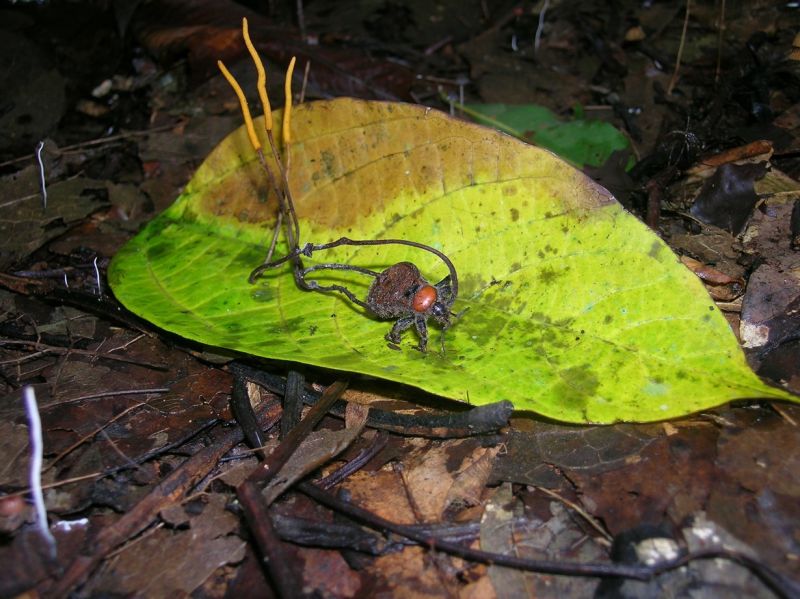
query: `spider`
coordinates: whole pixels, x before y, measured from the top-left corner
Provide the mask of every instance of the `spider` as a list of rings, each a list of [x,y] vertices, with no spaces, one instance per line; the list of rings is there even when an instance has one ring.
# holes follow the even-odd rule
[[[345,237],[325,244],[308,244],[275,261],[257,267],[250,275],[250,283],[254,282],[264,271],[291,260],[295,265],[295,279],[301,288],[318,292],[337,291],[379,319],[396,319],[395,324],[385,338],[393,344],[399,343],[403,332],[414,326],[419,336],[418,350],[423,353],[427,351],[428,337],[427,321],[432,318],[441,325],[443,332],[451,325],[451,317],[458,317],[451,309],[458,295],[458,277],[453,263],[445,254],[425,244],[403,239],[368,240],[354,240]],[[449,269],[449,274],[433,286],[421,274],[417,266],[409,262],[399,262],[380,272],[353,265],[340,263],[321,263],[305,268],[298,262],[299,256],[311,257],[314,251],[323,250],[344,245],[360,246],[386,245],[391,244],[407,245],[433,253],[439,257]],[[366,301],[361,300],[345,286],[336,284],[324,286],[313,280],[306,280],[307,275],[318,270],[342,270],[358,272],[374,278],[368,290]],[[444,336],[442,336],[442,351],[444,354]]]
[[[435,285],[431,285],[420,273],[419,269],[413,264],[408,262],[400,262],[378,274],[369,289],[366,300],[366,305],[373,314],[382,319],[397,319],[391,330],[386,336],[387,340],[396,344],[400,342],[401,333],[414,325],[419,336],[419,351],[426,352],[428,339],[427,320],[432,317],[441,325],[443,332],[450,326],[451,307],[456,299],[453,289],[450,274]]]
[[[393,344],[399,344],[402,332],[414,326],[420,338],[418,348],[422,352],[427,352],[428,336],[427,321],[432,317],[445,331],[450,325],[450,316],[458,317],[450,310],[458,295],[458,282],[456,270],[451,260],[442,252],[428,245],[404,239],[354,240],[344,237],[325,244],[306,244],[303,248],[299,247],[300,229],[287,174],[289,167],[287,152],[285,165],[273,138],[271,109],[266,89],[266,74],[260,58],[250,39],[247,20],[243,18],[243,37],[258,72],[257,88],[264,112],[264,130],[278,171],[277,176],[266,161],[244,93],[238,83],[220,60],[218,66],[238,97],[249,140],[270,183],[278,198],[279,213],[265,262],[253,270],[248,278],[251,284],[267,270],[290,261],[297,286],[308,291],[337,291],[378,318],[397,320],[385,338]],[[431,285],[421,274],[418,268],[410,262],[399,262],[381,272],[343,263],[327,263],[304,267],[301,256],[311,257],[313,252],[344,245],[357,246],[390,245],[406,245],[435,254],[448,268],[449,274],[436,285]],[[346,286],[335,284],[324,286],[313,280],[305,280],[309,273],[325,269],[357,272],[374,278],[365,302],[358,298]],[[292,57],[287,72],[285,86],[285,102],[282,131],[284,147],[289,148],[291,136],[291,114],[292,102],[291,83],[295,61]],[[289,253],[278,260],[272,260],[278,236],[284,226]],[[441,347],[444,354],[444,334]]]

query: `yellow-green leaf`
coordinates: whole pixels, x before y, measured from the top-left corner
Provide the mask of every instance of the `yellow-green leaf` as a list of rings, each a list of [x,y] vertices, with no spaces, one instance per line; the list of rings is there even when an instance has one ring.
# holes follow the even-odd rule
[[[446,333],[446,355],[438,353],[438,332],[433,326],[429,353],[419,353],[415,331],[406,331],[399,351],[388,348],[384,338],[393,323],[373,319],[342,296],[298,290],[287,267],[271,271],[251,286],[247,274],[263,260],[275,218],[275,203],[242,128],[232,134],[210,154],[174,205],[152,222],[115,257],[108,274],[115,293],[128,308],[164,328],[194,340],[247,353],[366,374],[403,382],[446,397],[481,404],[509,398],[519,408],[570,422],[650,421],[682,415],[739,398],[798,399],[761,382],[746,364],[735,337],[697,279],[679,263],[667,246],[596,184],[552,154],[502,134],[419,106],[341,99],[298,106],[294,114],[289,176],[300,221],[302,242],[324,243],[344,235],[358,239],[402,238],[429,244],[450,255],[462,280],[455,311],[468,309]],[[314,261],[348,263],[378,271],[401,260],[413,261],[432,282],[448,273],[436,256],[404,246],[344,247],[314,254]],[[362,274],[337,272],[327,275],[364,297],[371,279]]]

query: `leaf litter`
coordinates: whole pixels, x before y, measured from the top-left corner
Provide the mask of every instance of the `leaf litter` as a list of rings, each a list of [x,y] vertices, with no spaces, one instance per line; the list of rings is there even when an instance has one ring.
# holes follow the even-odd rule
[[[545,537],[536,537],[538,522],[548,523],[547,533],[562,560],[576,547],[602,558],[608,553],[599,536],[572,509],[528,485],[544,486],[582,507],[618,536],[643,524],[667,525],[668,533],[695,547],[699,538],[718,538],[742,551],[753,550],[773,568],[796,579],[796,492],[790,457],[798,441],[793,432],[799,413],[794,406],[774,404],[779,413],[764,404],[713,409],[700,417],[682,418],[662,424],[571,428],[529,417],[515,418],[508,433],[484,440],[487,447],[499,447],[490,485],[483,488],[479,504],[431,515],[435,525],[440,517],[479,522],[488,505],[508,504],[506,493],[511,492],[518,543],[546,548]],[[114,349],[131,341],[137,334],[120,335],[103,316],[85,329],[78,312],[55,314],[52,306],[35,296],[19,296],[19,289],[35,289],[47,299],[46,285],[24,286],[3,274],[3,282],[17,291],[10,304],[4,299],[4,336],[17,340],[45,341],[66,351],[32,355],[40,350],[6,344],[3,368],[6,396],[2,406],[6,421],[16,426],[18,443],[8,451],[25,454],[24,424],[15,392],[23,382],[35,382],[47,403],[107,392],[172,386],[183,379],[187,386],[166,400],[153,429],[134,418],[138,412],[125,413],[107,432],[113,442],[129,458],[146,457],[153,444],[152,436],[164,443],[166,453],[154,455],[136,467],[107,474],[103,483],[90,479],[51,489],[52,499],[65,507],[80,505],[95,531],[104,529],[121,516],[98,509],[101,496],[110,499],[109,504],[126,509],[184,461],[185,455],[200,450],[209,440],[204,430],[215,431],[212,418],[229,416],[222,408],[230,392],[230,377],[202,360],[202,349],[171,337],[167,344],[137,341],[121,350]],[[777,329],[764,337],[770,342],[748,349],[748,356],[797,390],[797,378],[791,376],[797,353],[792,354],[792,297],[781,301],[786,309],[768,303],[769,289],[794,289],[789,225],[791,210],[780,209],[780,196],[773,196],[751,215],[743,238],[726,237],[708,227],[696,228],[684,217],[663,213],[659,225],[668,240],[694,238],[692,257],[729,275],[749,279],[742,313],[729,306],[726,315],[738,330],[738,320]],[[259,588],[266,592],[265,580],[252,549],[240,553],[234,547],[239,530],[226,515],[224,527],[213,524],[222,504],[218,494],[231,498],[229,486],[215,476],[237,461],[225,462],[200,485],[205,492],[163,518],[164,526],[151,537],[168,542],[204,562],[202,545],[192,546],[188,523],[211,532],[201,535],[206,542],[232,542],[224,551],[228,566],[210,557],[205,563],[180,566],[169,575],[150,581],[146,575],[155,570],[147,558],[147,537],[128,546],[99,569],[86,588],[100,589],[109,579],[105,572],[112,571],[139,581],[133,592],[147,588],[176,589],[211,597],[219,589]],[[327,549],[293,549],[287,555],[306,586],[336,596],[350,597],[379,592],[409,591],[440,597],[448,591],[466,596],[491,596],[496,591],[486,567],[448,558],[434,558],[420,548],[396,549],[394,553],[375,559]],[[451,489],[454,474],[465,465],[464,456],[482,454],[474,440],[455,453],[451,442],[427,441],[420,445],[412,439],[393,436],[391,443],[345,483],[353,495],[353,502],[381,512],[391,520],[417,521],[412,502],[432,488],[441,497],[437,482]],[[79,439],[120,414],[145,397],[121,396],[85,400],[82,410],[67,404],[57,409],[72,419],[64,431],[56,420],[49,427],[52,446],[47,455],[48,461]],[[45,579],[50,571],[40,558],[20,518],[12,494],[2,498],[3,515],[10,523],[9,542],[2,547],[4,563],[25,563],[28,569],[3,578],[3,588],[20,592]],[[666,574],[659,577],[657,590],[705,587],[707,594],[732,588],[757,596],[773,596],[771,592],[716,561],[696,562],[690,583]],[[171,173],[164,180],[136,183],[159,195],[158,207],[166,206],[202,156],[187,154],[181,163],[165,153],[159,162]],[[67,478],[84,452],[89,466],[125,462],[104,436],[97,434],[60,461],[64,470],[51,480]],[[68,557],[84,551],[85,526],[67,512],[51,511],[51,521],[63,555]],[[528,591],[540,584],[543,596],[551,596],[552,581],[558,581],[560,594],[592,593],[597,580],[524,574]],[[52,254],[45,248],[26,261],[27,250],[19,249],[15,270],[30,269],[35,260],[39,269],[64,269],[70,243],[80,245],[79,235]],[[288,501],[278,501],[281,510],[326,522],[331,514],[296,495]],[[166,371],[97,359],[76,350],[129,354],[137,361],[165,365]],[[545,34],[541,60],[562,52],[561,60],[581,44],[580,37],[566,37],[560,46]],[[402,482],[417,461],[424,465],[428,460],[448,477],[423,475],[422,469],[414,477],[413,491],[409,495]],[[524,20],[512,14],[509,21],[490,30],[502,49]],[[376,386],[385,395],[410,397],[435,406],[430,397],[384,383]],[[83,289],[94,295],[94,273],[88,269],[85,276],[68,278],[75,291]],[[103,226],[124,240],[131,225],[119,228],[103,209],[97,214]],[[614,61],[627,60],[631,68],[645,60],[630,45],[614,55]],[[739,42],[757,28],[756,22],[742,17],[733,21]],[[778,154],[769,161],[792,177],[798,176],[791,160]],[[600,51],[582,65],[583,70],[605,68],[608,57]],[[506,49],[493,55],[510,64],[527,58],[525,45],[521,55]],[[573,23],[555,8],[544,22],[561,27]],[[682,13],[660,43],[678,43]],[[646,29],[656,12],[663,23],[665,6],[638,13]],[[710,25],[701,7],[692,21],[695,32]],[[556,91],[551,99],[554,112],[573,104]],[[498,89],[496,77],[477,78],[479,90]],[[182,447],[179,433],[169,437],[171,426],[196,435]],[[669,118],[671,108],[662,106],[641,118]],[[183,113],[202,131],[202,110]],[[25,484],[19,480],[4,482],[3,492],[14,493]],[[510,93],[518,94],[530,84],[520,77]],[[535,101],[540,92],[534,85],[525,101]],[[646,480],[663,481],[660,495]],[[606,70],[606,84],[615,86],[613,70]],[[783,368],[777,358],[788,351],[790,358]],[[658,128],[644,129],[645,136],[657,137]],[[582,88],[566,84],[564,96]],[[770,45],[758,41],[751,47],[761,51]],[[791,84],[781,102],[793,100]],[[40,340],[31,321],[44,327]],[[160,112],[154,125],[164,123],[168,116]],[[481,533],[472,532],[471,542],[479,544]],[[639,597],[647,591],[626,584]],[[147,160],[159,160],[156,146]],[[399,472],[392,462],[406,465],[406,472]],[[675,128],[686,128],[686,120],[679,118]],[[209,397],[220,403],[209,411]],[[350,459],[347,451],[333,465]],[[201,522],[204,512],[210,521],[205,529]],[[681,68],[700,68],[690,60]],[[85,345],[93,331],[94,346]],[[757,279],[752,272],[767,267]],[[479,100],[499,101],[487,94]],[[146,209],[136,218],[148,220]],[[583,26],[583,35],[597,35]],[[519,483],[513,487],[501,483],[508,480]],[[708,239],[720,240],[706,249]],[[323,426],[338,428],[331,419]],[[205,381],[199,386],[190,384],[189,380]],[[98,445],[90,458],[89,445]],[[671,197],[690,197],[676,191]],[[105,405],[95,416],[91,409]],[[446,60],[447,49],[436,58]],[[647,508],[654,501],[660,509]],[[63,279],[60,272],[51,281]],[[524,450],[530,444],[532,457]],[[770,43],[780,43],[780,35]]]

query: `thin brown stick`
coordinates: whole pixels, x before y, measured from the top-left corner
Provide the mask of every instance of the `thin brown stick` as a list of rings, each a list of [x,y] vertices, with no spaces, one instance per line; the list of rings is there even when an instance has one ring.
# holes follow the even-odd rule
[[[100,399],[108,397],[131,395],[168,393],[171,390],[168,388],[153,388],[149,389],[135,389],[115,391],[111,391],[80,396],[74,398],[59,400],[53,402],[42,407],[42,409],[46,408],[96,399]]]
[[[38,342],[21,340],[4,339],[0,339],[0,346],[20,346],[29,347],[38,351],[63,355],[64,354],[74,354],[88,356],[94,358],[112,360],[132,364],[158,370],[166,370],[165,366],[145,362],[107,353],[101,353],[91,350],[85,350],[53,346]]]
[[[88,480],[106,476],[110,473],[105,471],[101,471],[80,476],[44,484],[42,484],[42,489],[48,489],[55,488]],[[31,488],[27,487],[21,490],[11,493],[5,494],[4,497],[14,497],[27,495],[30,491]]]
[[[721,71],[722,50],[725,27],[726,0],[721,0],[721,4],[719,21],[717,46],[717,57],[715,73],[715,84],[719,82]]]
[[[690,13],[690,6],[691,0],[686,0],[685,13],[682,33],[673,74],[667,89],[667,95],[671,95],[674,88],[677,82],[687,32]]]
[[[303,419],[264,460],[237,489],[237,494],[248,524],[280,595],[285,598],[291,599],[302,596],[300,585],[296,585],[297,575],[285,557],[284,542],[280,540],[273,528],[267,505],[261,493],[262,485],[274,477],[316,425],[346,389],[347,383],[338,380],[326,389],[319,403],[312,407]],[[241,406],[240,412],[249,408],[249,404]],[[235,398],[243,401],[247,398]],[[256,439],[249,439],[252,444]]]
[[[572,501],[549,489],[535,485],[533,488],[564,504],[576,512],[593,528],[599,533],[607,546],[609,547],[614,538],[601,526],[599,522],[579,505]]]
[[[91,439],[96,435],[113,423],[132,411],[148,404],[146,402],[142,402],[127,408],[100,426],[90,433],[82,437],[77,441],[57,455],[54,459],[49,462],[45,470],[52,468],[55,464],[84,443]]]
[[[417,542],[423,546],[436,549],[475,562],[509,567],[525,571],[570,576],[595,577],[617,577],[647,581],[662,573],[674,570],[698,559],[727,559],[746,567],[783,598],[800,596],[800,585],[746,554],[714,548],[710,548],[687,553],[673,560],[663,561],[652,565],[638,564],[588,562],[566,562],[562,560],[537,560],[479,550],[446,540],[431,538],[429,534],[409,526],[393,522],[360,507],[351,502],[345,502],[306,481],[296,486],[302,493],[327,507],[375,529],[389,531]]]
[[[407,481],[402,463],[394,462],[393,469],[398,476],[403,487],[405,496],[414,516],[416,524],[423,524],[427,523],[424,518],[418,503]],[[440,555],[435,549],[435,544],[431,544],[429,553],[427,557],[431,560],[432,564],[440,583],[449,597],[453,597],[457,596],[448,581],[448,577],[444,573],[444,565],[440,561]]]
[[[98,145],[103,145],[131,137],[145,136],[174,128],[176,124],[171,124],[140,131],[133,131],[122,133],[104,138],[98,138],[66,146],[58,149],[61,154],[71,153],[74,151]],[[35,153],[28,154],[12,159],[0,163],[0,167],[4,167],[36,158]]]
[[[298,99],[298,104],[304,103],[310,71],[310,67],[311,63],[310,60],[305,63],[304,73],[300,93]]]
[[[220,458],[243,439],[243,434],[240,428],[226,429],[215,442],[195,454],[175,470],[123,516],[111,525],[100,531],[90,547],[91,553],[78,555],[69,566],[63,576],[50,589],[45,582],[38,589],[40,595],[57,597],[67,596],[83,584],[92,572],[108,554],[126,541],[149,526],[161,510],[177,502],[215,467]],[[263,426],[272,426],[278,419],[278,413],[261,414]]]

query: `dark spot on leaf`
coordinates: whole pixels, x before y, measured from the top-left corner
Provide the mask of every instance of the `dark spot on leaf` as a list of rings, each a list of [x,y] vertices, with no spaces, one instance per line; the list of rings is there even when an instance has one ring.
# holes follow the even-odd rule
[[[326,175],[330,178],[333,178],[335,175],[334,166],[335,160],[335,156],[330,152],[324,149],[321,153],[321,157]]]
[[[579,409],[587,404],[588,400],[595,395],[599,386],[599,382],[598,378],[588,365],[579,365],[559,372],[559,377],[561,380],[555,387],[556,393],[562,403],[569,405],[576,409]]]
[[[606,315],[603,320],[603,323],[607,325],[613,322],[613,316],[609,315]]]
[[[154,239],[160,235],[168,225],[172,223],[169,219],[162,217],[161,218],[157,218],[148,224],[145,230],[145,235],[147,240]],[[184,214],[184,219],[189,212],[188,209]]]
[[[653,259],[657,259],[659,254],[663,248],[663,245],[658,241],[654,240],[651,245],[648,255]]]
[[[162,243],[157,243],[147,248],[147,253],[148,259],[156,261],[162,258],[166,255],[169,254],[172,249],[172,245],[167,242],[160,242]]]
[[[549,284],[553,283],[557,278],[563,275],[563,272],[561,272],[552,267],[547,266],[539,270],[539,278],[542,283]]]
[[[309,328],[309,336],[313,336],[316,332],[318,329],[319,328],[315,325],[311,325]]]
[[[308,320],[303,316],[300,316],[292,318],[286,319],[283,324],[286,329],[294,331],[300,330],[301,326],[305,324]]]
[[[519,216],[519,210],[515,208],[510,208],[511,219],[514,223],[518,220]]]
[[[252,290],[250,295],[253,300],[257,302],[267,302],[272,301],[274,297],[274,293],[272,289],[264,287]]]

